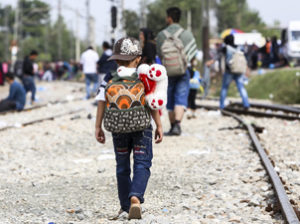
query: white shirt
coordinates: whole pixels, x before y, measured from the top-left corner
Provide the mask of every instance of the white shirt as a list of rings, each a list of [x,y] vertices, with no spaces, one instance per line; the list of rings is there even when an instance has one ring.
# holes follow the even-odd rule
[[[99,59],[99,56],[97,52],[91,49],[89,49],[82,53],[80,62],[83,66],[83,73],[86,74],[96,74],[97,72],[97,63]]]

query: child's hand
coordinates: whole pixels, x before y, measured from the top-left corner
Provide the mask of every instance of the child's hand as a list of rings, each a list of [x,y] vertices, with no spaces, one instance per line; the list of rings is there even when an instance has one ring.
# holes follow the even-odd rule
[[[95,136],[98,142],[104,144],[105,142],[105,135],[102,129],[103,128],[98,127],[100,128],[96,128],[95,132]]]
[[[163,138],[163,132],[162,127],[157,127],[156,131],[155,132],[155,143],[157,144],[161,142],[162,142]]]

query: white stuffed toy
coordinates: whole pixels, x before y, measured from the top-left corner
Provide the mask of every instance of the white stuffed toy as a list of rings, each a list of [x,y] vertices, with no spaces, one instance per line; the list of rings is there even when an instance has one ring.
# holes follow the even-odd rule
[[[148,105],[151,109],[155,110],[159,110],[165,107],[167,103],[167,95],[168,79],[166,70],[164,66],[157,64],[153,64],[150,66],[147,64],[143,64],[138,67],[137,73],[140,80],[144,83],[146,96],[145,98]]]

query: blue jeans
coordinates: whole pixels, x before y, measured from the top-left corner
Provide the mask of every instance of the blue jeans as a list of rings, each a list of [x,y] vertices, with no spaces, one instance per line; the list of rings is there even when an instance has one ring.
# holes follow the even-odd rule
[[[223,76],[221,93],[220,98],[220,107],[222,110],[225,106],[224,104],[228,89],[232,80],[236,81],[235,82],[241,97],[243,102],[243,106],[246,108],[249,108],[250,106],[248,101],[248,97],[247,92],[243,84],[243,75],[234,75],[229,73],[225,73]]]
[[[123,211],[129,211],[130,205],[130,198],[133,196],[137,196],[142,204],[144,201],[144,195],[150,175],[150,168],[152,164],[152,160],[153,156],[152,151],[152,126],[143,131],[128,133],[123,133],[119,134],[115,133],[112,134],[115,154],[117,166],[116,167],[116,171],[118,190],[118,194],[121,207]],[[130,176],[131,172],[130,159],[130,155],[133,150],[133,158],[134,162],[133,169],[133,180]]]
[[[93,87],[92,92],[95,93],[97,92],[98,86],[98,76],[95,72],[95,74],[85,74],[86,90],[86,95],[87,93],[86,97],[89,98],[90,98],[91,94],[90,89],[90,84],[93,83]]]
[[[22,79],[23,84],[27,94],[27,92],[31,92],[31,100],[34,101],[35,101],[36,87],[34,81],[34,77],[30,76],[26,76],[26,74]]]
[[[182,76],[174,77],[169,77],[168,80],[167,102],[167,108],[169,111],[173,111],[175,106],[182,106],[187,107],[188,105],[189,85],[189,81],[190,77],[189,72],[186,72],[186,74]]]

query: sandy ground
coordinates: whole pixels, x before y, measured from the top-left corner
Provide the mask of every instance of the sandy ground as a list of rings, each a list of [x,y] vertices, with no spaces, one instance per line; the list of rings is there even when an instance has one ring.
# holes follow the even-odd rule
[[[0,223],[108,223],[185,223],[189,224],[196,223],[284,223],[281,216],[266,212],[265,209],[269,203],[274,203],[274,193],[257,155],[250,146],[250,141],[244,130],[227,128],[237,126],[237,122],[230,118],[221,116],[219,112],[201,110],[197,110],[197,119],[191,120],[184,119],[182,124],[183,134],[179,137],[165,137],[163,143],[154,146],[154,155],[152,173],[145,196],[145,204],[143,204],[143,219],[128,221],[125,216],[116,221],[109,220],[119,209],[116,184],[114,156],[110,134],[106,132],[107,142],[104,146],[97,143],[94,137],[94,125],[96,108],[92,106],[92,100],[72,101],[66,104],[58,104],[26,112],[0,115],[0,125],[11,125],[80,108],[85,109],[77,114],[64,116],[51,121],[47,121],[30,126],[10,129],[0,132]],[[51,95],[51,100],[84,96],[83,84],[59,82],[55,83],[39,83],[40,90],[38,94],[40,102],[48,102]],[[268,132],[264,138],[269,150],[273,149],[273,144],[267,140],[274,132]],[[162,117],[165,131],[169,129],[166,113]],[[299,144],[299,138],[290,138],[290,144]],[[0,98],[6,95],[6,87],[0,89]],[[279,123],[268,123],[270,129]],[[286,136],[277,136],[279,145],[280,139]],[[88,114],[92,114],[92,119],[88,119]]]

